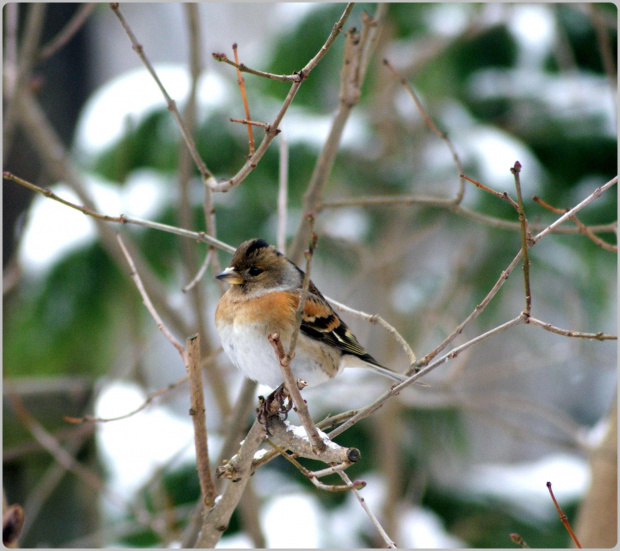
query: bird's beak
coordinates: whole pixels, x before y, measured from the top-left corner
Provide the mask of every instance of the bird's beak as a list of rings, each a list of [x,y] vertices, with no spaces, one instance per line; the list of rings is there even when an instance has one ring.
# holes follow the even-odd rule
[[[216,276],[215,275],[216,279],[223,281],[232,285],[239,285],[244,283],[244,281],[240,274],[234,270],[234,268],[229,266],[222,272]]]

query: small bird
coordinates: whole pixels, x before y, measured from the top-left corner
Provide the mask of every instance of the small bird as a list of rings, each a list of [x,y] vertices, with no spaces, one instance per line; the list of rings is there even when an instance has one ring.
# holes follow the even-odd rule
[[[234,254],[229,267],[215,277],[231,285],[218,302],[215,314],[215,323],[224,349],[234,365],[249,378],[272,388],[282,385],[283,378],[277,357],[267,335],[278,332],[282,343],[287,351],[295,326],[296,312],[301,294],[304,272],[264,239],[251,239],[240,244]],[[379,364],[359,343],[351,331],[329,304],[314,284],[310,281],[307,297],[302,314],[300,330],[291,366],[294,378],[304,380],[310,387],[331,379],[345,367],[365,367],[399,382],[407,378]]]

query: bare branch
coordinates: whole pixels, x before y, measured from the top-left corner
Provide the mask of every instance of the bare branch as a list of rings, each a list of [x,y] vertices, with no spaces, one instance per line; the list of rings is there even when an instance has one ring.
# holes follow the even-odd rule
[[[44,189],[8,172],[3,172],[3,178],[14,181],[17,183],[34,191],[94,218],[107,222],[123,224],[131,224],[158,230],[163,231],[206,243],[228,252],[233,253],[235,248],[202,232],[196,232],[177,227],[125,215],[113,216],[99,213],[91,208],[73,203],[61,198],[48,189]]]
[[[237,69],[238,78],[238,82],[241,93],[245,114],[246,119],[248,122],[251,118],[246,92],[245,83],[241,71]],[[254,145],[254,139],[252,129],[252,125],[248,123],[247,125],[249,148],[249,156],[251,157],[254,153],[255,148]],[[233,46],[233,50],[236,64],[239,64],[238,52],[238,48],[236,42]]]
[[[454,145],[448,135],[437,127],[432,119],[425,110],[419,98],[412,87],[407,81],[390,63],[387,59],[383,59],[383,63],[397,78],[408,94],[413,100],[426,126],[442,140],[445,142],[453,158],[459,177],[459,191],[453,203],[457,205],[461,203],[464,197],[465,189],[463,171],[459,156]]]
[[[187,353],[187,360],[186,368],[188,373],[190,388],[190,401],[191,405],[190,412],[194,428],[194,437],[196,452],[197,469],[205,508],[211,507],[214,503],[216,495],[215,485],[212,476],[208,449],[202,373],[200,358],[200,342],[198,334],[186,339]]]
[[[281,134],[279,145],[279,176],[278,197],[277,201],[278,213],[277,247],[281,252],[286,250],[287,211],[288,205],[288,166],[289,156],[288,143],[283,133]]]
[[[303,426],[316,454],[322,453],[327,447],[325,442],[320,436],[315,425],[311,418],[305,401],[301,395],[294,376],[290,367],[291,357],[291,352],[286,354],[278,333],[273,333],[268,336],[269,341],[272,345],[280,366],[283,377],[285,387],[294,404]],[[268,417],[270,424],[272,421],[272,417]]]
[[[494,328],[454,349],[450,352],[430,363],[425,367],[409,376],[407,380],[392,387],[384,393],[372,403],[365,407],[360,409],[356,414],[328,434],[331,439],[345,431],[359,421],[369,416],[382,406],[387,400],[396,395],[404,388],[421,378],[440,365],[454,358],[467,349],[510,328],[525,322],[525,318],[522,314],[509,321]]]
[[[131,28],[120,11],[118,3],[112,3],[109,5],[119,20],[131,42],[133,48],[161,91],[166,101],[167,106],[175,119],[185,142],[202,177],[204,184],[210,187],[215,181],[213,174],[211,173],[197,151],[194,140],[189,132],[183,119],[177,108],[176,103],[170,96],[144,52],[143,46],[137,40]]]
[[[576,224],[578,232],[582,233],[592,240],[597,245],[606,250],[617,253],[618,249],[617,245],[613,245],[599,238],[594,232],[595,231],[593,227],[589,227],[582,223],[577,216],[572,215],[571,220]],[[561,209],[550,205],[543,200],[539,196],[535,195],[531,199],[552,212],[561,214],[568,212],[568,209]],[[617,223],[615,227],[617,231]]]
[[[546,330],[557,334],[573,338],[589,339],[602,341],[607,340],[616,340],[618,339],[617,335],[605,334],[601,332],[597,333],[589,333],[581,332],[559,328],[549,323],[530,317],[527,323],[533,325],[541,327]]]
[[[279,75],[250,68],[244,64],[232,61],[227,57],[225,53],[217,52],[213,52],[211,57],[216,61],[225,63],[234,67],[240,72],[244,72],[258,76],[274,80],[278,80],[284,82],[298,82],[302,80],[302,77],[297,73],[290,75]]]
[[[552,489],[552,485],[550,481],[546,484],[553,502],[559,515],[560,520],[564,525],[574,543],[577,548],[583,548],[573,531],[567,517],[563,512],[558,503],[554,495]]]
[[[212,508],[206,513],[200,534],[194,547],[200,548],[213,548],[227,528],[231,517],[243,493],[252,473],[251,467],[253,458],[265,436],[265,427],[256,419],[249,432],[244,439],[240,449],[236,456],[230,460],[234,463],[234,473],[225,490]]]
[[[366,513],[377,530],[380,536],[388,548],[396,549],[397,547],[393,540],[389,536],[375,515],[370,509],[366,500],[359,495],[357,489],[354,489],[354,494],[363,509]],[[340,472],[339,474],[345,483],[349,484],[353,484],[345,472]]]
[[[618,176],[616,176],[602,186],[598,188],[586,198],[569,210],[563,215],[532,238],[532,244],[534,244],[544,237],[573,216],[583,208],[602,195],[602,194],[613,186],[617,184]]]
[[[310,459],[318,460],[327,464],[345,464],[348,466],[358,461],[361,457],[359,450],[355,448],[346,448],[339,445],[330,440],[326,434],[321,431],[318,432],[320,439],[329,444],[321,451],[317,451],[304,434],[298,430],[300,427],[294,426],[278,417],[274,417],[269,423],[270,439],[267,441],[272,445],[277,445],[285,449],[292,451],[295,455]],[[320,476],[324,476],[330,473],[321,473]],[[315,473],[316,477],[320,475]]]
[[[528,250],[530,243],[531,236],[528,229],[528,224],[524,209],[521,189],[520,178],[521,164],[517,160],[514,165],[510,170],[514,177],[518,203],[517,210],[521,227],[521,233],[523,257],[523,262],[522,266],[524,278],[525,298],[525,305],[524,314],[529,316],[531,312],[532,298],[530,280],[530,262]]]
[[[366,32],[363,33],[364,43],[356,30],[352,30],[347,33],[341,75],[340,101],[327,138],[315,165],[308,187],[305,193],[302,206],[303,212],[319,213],[321,206],[323,190],[332,169],[345,126],[351,111],[358,102],[372,47],[374,47],[379,19],[385,14],[386,4],[379,4],[377,8],[377,15],[374,21],[368,18],[364,20]],[[299,262],[304,246],[305,237],[308,233],[308,221],[303,218],[289,248],[288,255],[294,262]]]
[[[117,240],[131,270],[130,276],[134,281],[138,290],[147,309],[155,321],[158,328],[181,355],[184,365],[188,363],[186,351],[179,341],[175,338],[163,322],[161,318],[155,309],[148,295],[145,290],[140,276],[137,271],[132,258],[119,234],[117,234]]]
[[[518,213],[518,204],[509,196],[507,192],[502,193],[494,190],[471,178],[463,174],[462,173],[461,177],[477,186],[479,188],[500,198],[506,200]]]
[[[341,31],[343,26],[351,11],[353,4],[349,4],[333,28],[325,43],[315,57],[298,73],[300,78],[294,80],[284,101],[280,109],[272,122],[269,126],[264,137],[256,151],[246,162],[242,168],[232,178],[220,182],[216,184],[209,183],[209,187],[214,191],[225,192],[240,184],[250,173],[256,166],[279,131],[279,125],[282,120],[298,90],[302,83],[311,71],[327,52]]]
[[[188,380],[188,376],[186,375],[167,386],[158,390],[148,394],[145,400],[141,405],[127,413],[112,417],[104,418],[87,415],[80,417],[63,416],[63,418],[66,422],[74,424],[89,423],[104,423],[116,421],[131,417],[143,410],[157,398],[176,388]]]
[[[30,7],[23,34],[23,39],[17,61],[17,65],[9,68],[9,78],[3,91],[6,103],[3,114],[3,148],[4,156],[7,156],[11,148],[17,123],[19,119],[20,103],[24,92],[29,89],[33,66],[37,55],[40,38],[42,33],[47,6],[43,3],[33,3]],[[17,19],[18,10],[11,10]],[[17,38],[17,29],[15,29],[15,41]]]
[[[369,314],[362,311],[351,308],[331,298],[326,297],[329,302],[339,309],[352,314],[373,324],[378,324],[385,328],[395,339],[405,352],[408,358],[410,366],[416,363],[417,359],[412,349],[399,332],[381,316],[377,314]]]
[[[73,38],[73,37],[84,25],[97,3],[88,3],[80,6],[72,17],[55,37],[42,47],[38,58],[43,61],[51,57]]]
[[[521,231],[519,223],[486,215],[472,211],[460,205],[456,205],[452,199],[437,197],[429,197],[405,195],[396,195],[394,196],[364,196],[352,198],[323,201],[320,207],[320,212],[324,209],[358,206],[374,207],[381,206],[399,206],[422,205],[439,208],[446,209],[456,214],[495,228],[517,231]],[[617,222],[609,224],[587,226],[590,232],[605,233],[617,233]],[[571,234],[582,233],[579,227],[565,227],[561,226],[553,229],[553,233],[560,234]],[[530,230],[541,231],[546,228],[547,224],[530,223]]]

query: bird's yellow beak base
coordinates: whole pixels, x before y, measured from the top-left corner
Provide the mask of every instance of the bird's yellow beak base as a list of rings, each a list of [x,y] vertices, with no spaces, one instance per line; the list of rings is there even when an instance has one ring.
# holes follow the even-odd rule
[[[244,281],[240,274],[233,269],[232,267],[228,267],[222,272],[216,276],[216,279],[220,280],[232,285],[239,285],[244,283]]]

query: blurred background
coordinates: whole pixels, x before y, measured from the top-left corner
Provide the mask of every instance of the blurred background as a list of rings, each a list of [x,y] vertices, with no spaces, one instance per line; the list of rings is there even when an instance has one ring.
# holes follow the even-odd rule
[[[356,200],[376,196],[456,199],[459,175],[447,143],[430,131],[402,85],[381,62],[385,57],[407,79],[436,125],[449,136],[466,175],[516,198],[511,167],[519,160],[526,215],[541,229],[559,217],[530,199],[535,195],[557,208],[571,208],[617,174],[617,8],[611,4],[398,4],[389,4],[358,104],[352,112],[322,198],[331,205],[316,213],[317,246],[311,277],[326,296],[389,321],[421,359],[450,334],[480,303],[522,246],[516,214],[506,202],[467,184],[462,207],[487,218],[459,215],[439,203],[352,204]],[[194,290],[182,292],[205,259],[206,245],[145,227],[105,225],[5,179],[3,185],[3,481],[5,500],[25,507],[21,547],[172,547],[185,542],[199,495],[184,365],[145,309],[113,236],[117,230],[129,244],[158,311],[179,341],[200,331],[205,368],[206,411],[212,461],[218,456],[244,380],[219,349],[212,316],[221,292],[210,266]],[[361,494],[400,547],[515,547],[508,535],[518,532],[531,547],[564,547],[570,543],[544,485],[549,481],[579,536],[593,529],[585,507],[599,502],[596,547],[616,544],[616,498],[595,493],[599,474],[605,487],[616,489],[616,456],[617,342],[570,338],[530,326],[515,327],[467,350],[337,439],[342,445],[359,447],[363,459],[346,472],[369,483]],[[108,216],[123,214],[205,231],[204,188],[157,86],[142,65],[109,4],[7,4],[3,9],[4,169],[78,204],[89,204]],[[318,52],[345,4],[158,4],[123,4],[120,8],[172,98],[190,121],[200,155],[218,180],[232,177],[248,158],[247,128],[228,119],[245,117],[234,67],[214,62],[211,52],[231,54],[234,42],[245,65],[283,75],[298,71]],[[258,235],[276,244],[282,141],[288,157],[287,243],[291,241],[303,217],[302,200],[338,104],[344,39],[341,35],[301,88],[281,125],[282,132],[241,186],[213,197],[218,239],[233,246]],[[616,187],[612,188],[577,215],[584,224],[598,227],[607,248],[576,232],[549,235],[530,250],[533,316],[561,328],[592,333],[617,334]],[[257,471],[220,547],[364,547],[384,545],[352,494],[319,492],[281,457]],[[314,419],[367,405],[388,388],[387,380],[350,369],[328,384],[303,391]],[[520,264],[486,309],[451,345],[455,347],[517,316],[525,306]],[[408,367],[407,355],[386,330],[344,312],[342,316],[372,355],[400,372]],[[244,74],[252,120],[271,122],[288,92],[289,84]],[[137,414],[111,422],[71,424],[63,416],[114,418],[148,402]],[[356,5],[344,28],[362,28],[362,10],[375,14],[376,4]],[[192,60],[203,68],[196,87],[192,89]],[[39,111],[14,98],[25,90]],[[219,264],[226,267],[231,255],[218,251]]]

